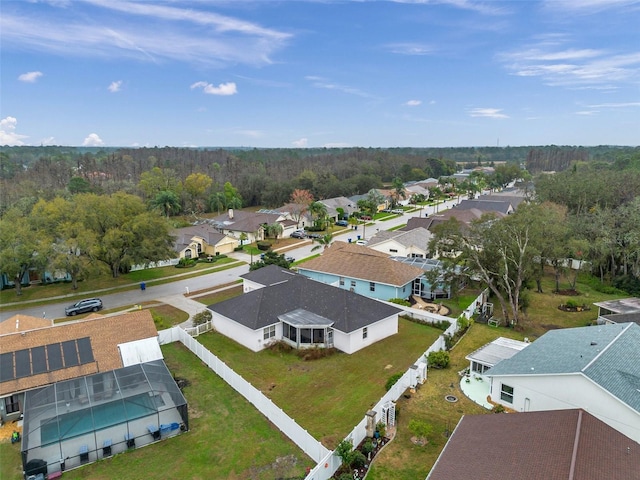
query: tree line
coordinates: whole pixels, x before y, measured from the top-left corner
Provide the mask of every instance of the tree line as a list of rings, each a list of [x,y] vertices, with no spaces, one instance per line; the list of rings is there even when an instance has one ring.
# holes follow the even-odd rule
[[[488,213],[467,227],[453,219],[435,228],[429,248],[432,255],[440,255],[446,265],[445,277],[453,281],[458,274],[479,279],[489,287],[500,306],[502,318],[515,324],[520,320],[533,291],[542,292],[541,280],[548,265],[552,268],[556,280],[555,291],[560,291],[560,280],[563,276],[569,279],[568,289],[575,289],[578,273],[567,268],[567,259],[579,260],[583,269],[600,280],[602,286],[612,286],[633,295],[640,295],[640,153],[623,162],[611,162],[606,169],[601,165],[584,165],[553,175],[538,175],[535,184],[535,195],[530,203],[521,205],[512,215],[500,220]]]

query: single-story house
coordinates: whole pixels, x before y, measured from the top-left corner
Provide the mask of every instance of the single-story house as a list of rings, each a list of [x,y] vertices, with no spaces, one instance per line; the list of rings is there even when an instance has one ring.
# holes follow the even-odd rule
[[[356,202],[354,202],[348,198],[343,196],[341,197],[336,197],[328,199],[318,200],[318,202],[326,206],[327,210],[327,215],[335,220],[339,220],[343,218],[338,218],[340,215],[340,210],[342,211],[344,216],[348,217],[352,214],[359,211],[359,209]]]
[[[206,223],[196,225],[175,229],[172,233],[175,238],[174,248],[177,253],[179,258],[198,258],[201,254],[212,256],[230,253],[241,243],[238,239],[221,233],[211,225]]]
[[[509,200],[499,200],[495,199],[491,200],[485,200],[486,197],[482,197],[476,200],[461,200],[459,204],[453,207],[458,210],[468,210],[474,208],[479,210],[484,213],[489,212],[498,212],[504,215],[508,215],[514,212],[514,208]]]
[[[599,324],[608,323],[618,323],[635,322],[640,324],[640,298],[634,297],[630,298],[621,299],[598,302],[593,304],[598,307],[598,316],[597,321]]]
[[[209,306],[212,313],[212,322],[215,330],[255,352],[262,350],[275,341],[282,341],[296,348],[320,347],[325,348],[333,347],[350,354],[397,333],[400,308],[316,281],[274,265],[271,265],[243,275],[244,282],[252,284],[249,288],[245,287],[243,295]]]
[[[502,361],[484,373],[491,381],[490,394],[492,401],[521,412],[582,408],[612,427],[635,441],[640,442],[640,326],[634,323],[623,323],[574,328],[551,330],[511,357]]]
[[[502,337],[499,337],[474,351],[464,358],[470,362],[469,373],[475,375],[484,376],[485,372],[502,361],[510,358],[517,353],[528,346],[530,343]]]
[[[136,444],[140,446],[162,438],[161,426],[168,426],[163,436],[178,435],[181,424],[188,428],[187,404],[164,363],[153,319],[148,309],[109,317],[94,315],[84,320],[55,324],[16,316],[4,322],[10,322],[0,336],[0,412],[4,421],[18,420],[23,415],[22,454],[24,470],[28,473],[35,462],[44,465],[47,473],[65,470],[123,451]]]
[[[408,299],[412,294],[414,283],[419,283],[424,272],[419,268],[391,260],[386,254],[371,249],[365,246],[342,242],[334,242],[319,256],[298,265],[298,273],[323,283],[329,284],[368,297],[383,300],[398,298]]]
[[[593,415],[582,409],[565,410],[511,414],[463,416],[450,437],[429,474],[427,480],[484,480],[507,479],[547,480],[579,479],[584,480],[628,480],[638,478],[640,470],[640,445],[604,423]]]
[[[396,230],[395,231],[383,230],[379,231],[368,240],[367,247],[380,252],[393,256],[426,258],[428,255],[428,244],[432,236],[431,232],[424,228],[420,227],[408,231]]]
[[[289,218],[286,214],[272,210],[253,212],[229,209],[227,213],[217,216],[210,220],[210,223],[217,228],[224,234],[239,240],[243,233],[246,237],[246,243],[253,243],[265,239],[265,225],[280,224],[283,229],[280,238],[288,237],[293,231],[297,229],[297,222]]]

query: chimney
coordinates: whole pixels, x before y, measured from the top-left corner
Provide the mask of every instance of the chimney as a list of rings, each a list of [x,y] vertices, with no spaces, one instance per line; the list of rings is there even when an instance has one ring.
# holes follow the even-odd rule
[[[229,219],[233,219],[233,209],[229,209],[228,211],[228,215]]]

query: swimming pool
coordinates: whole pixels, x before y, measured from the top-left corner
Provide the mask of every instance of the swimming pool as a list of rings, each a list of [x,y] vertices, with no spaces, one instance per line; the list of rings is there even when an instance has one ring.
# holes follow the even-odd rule
[[[102,429],[154,414],[164,403],[159,395],[153,396],[145,393],[94,406],[88,408],[59,415],[42,421],[41,426],[41,442],[42,446]]]

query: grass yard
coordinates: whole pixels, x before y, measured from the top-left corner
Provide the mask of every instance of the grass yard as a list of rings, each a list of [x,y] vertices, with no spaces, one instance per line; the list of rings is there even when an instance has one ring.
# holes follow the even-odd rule
[[[398,425],[395,439],[377,456],[374,464],[368,475],[368,480],[407,480],[424,479],[447,441],[446,431],[452,432],[462,415],[486,414],[491,412],[467,399],[459,387],[460,378],[457,372],[463,370],[470,363],[463,358],[474,350],[500,336],[522,340],[523,336],[511,329],[490,327],[475,323],[450,353],[452,362],[447,369],[429,369],[427,381],[408,399],[401,397],[396,406]],[[411,440],[411,434],[406,425],[413,419],[423,421],[433,426],[433,432],[426,446],[415,445]],[[453,394],[458,398],[458,402],[454,403],[447,402],[443,397],[448,394]]]
[[[329,448],[334,448],[364,416],[385,392],[384,386],[388,378],[395,373],[404,373],[436,339],[442,332],[435,328],[401,319],[399,323],[399,333],[351,355],[339,353],[318,360],[306,361],[300,359],[293,353],[281,353],[268,350],[254,353],[221,335],[210,333],[199,336],[198,340],[238,373],[268,396],[291,417]]]
[[[301,451],[270,423],[250,404],[203,364],[181,344],[175,343],[162,347],[166,362],[173,375],[189,380],[189,385],[183,390],[189,404],[189,418],[191,430],[187,433],[74,470],[66,471],[63,478],[70,480],[90,479],[94,480],[159,478],[190,479],[234,479],[271,480],[275,478],[303,478],[306,467],[313,466],[314,462]],[[8,443],[0,444],[0,479],[5,480],[22,480],[19,446]]]

